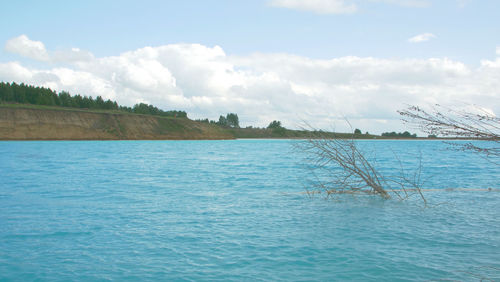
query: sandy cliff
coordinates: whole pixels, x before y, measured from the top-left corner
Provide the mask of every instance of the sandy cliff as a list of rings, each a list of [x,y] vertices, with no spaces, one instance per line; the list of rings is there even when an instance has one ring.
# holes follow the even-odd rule
[[[188,119],[159,117],[143,115],[81,111],[69,109],[44,109],[0,107],[0,140],[135,140],[188,139],[230,139],[235,138],[230,133],[216,126],[192,121]]]

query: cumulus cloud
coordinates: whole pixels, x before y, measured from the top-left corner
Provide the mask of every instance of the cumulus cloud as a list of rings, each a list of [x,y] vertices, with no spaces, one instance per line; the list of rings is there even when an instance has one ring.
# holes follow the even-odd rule
[[[94,58],[93,54],[87,51],[79,49],[80,48],[72,48],[68,50],[59,50],[52,52],[50,57],[51,61],[56,62],[70,63],[84,61],[88,61],[93,59]]]
[[[288,54],[265,54],[259,53],[242,56],[228,56],[220,46],[211,47],[198,44],[172,44],[156,47],[146,47],[112,56],[77,62],[68,67],[49,67],[41,69],[27,67],[17,62],[0,63],[0,81],[14,81],[46,86],[58,91],[67,90],[74,94],[100,96],[116,100],[121,104],[130,105],[139,102],[151,103],[165,109],[185,109],[191,118],[206,118],[217,119],[220,114],[237,112],[243,125],[266,126],[272,120],[280,120],[288,127],[299,127],[304,119],[315,126],[327,129],[345,130],[343,119],[347,116],[354,126],[375,133],[390,130],[400,130],[402,125],[396,112],[407,104],[421,105],[434,103],[447,104],[457,101],[487,106],[492,112],[499,113],[500,59],[482,61],[479,67],[471,68],[460,62],[444,58],[416,59],[384,59],[368,57],[344,57],[322,60]]]
[[[47,51],[46,47],[42,42],[29,39],[26,35],[21,35],[7,41],[5,45],[5,50],[12,53],[25,57],[41,61],[57,63],[71,63],[75,62],[92,60],[94,57],[90,52],[82,50],[78,48],[72,48],[68,50],[60,50],[52,52]]]
[[[434,34],[430,33],[424,33],[415,36],[408,39],[408,42],[413,43],[419,43],[431,40],[432,39],[437,37]]]
[[[32,76],[32,70],[26,68],[21,65],[20,63],[16,62],[9,62],[7,63],[0,63],[0,81],[27,81],[31,80]]]
[[[21,35],[21,36],[13,38],[7,41],[5,45],[5,50],[12,53],[37,60],[44,61],[49,61],[49,56],[44,44],[42,42],[30,40],[26,35]]]
[[[341,0],[272,0],[268,3],[273,6],[298,10],[302,10],[309,11],[321,14],[343,14],[354,13],[357,9],[356,5],[352,3],[348,4],[347,1]]]

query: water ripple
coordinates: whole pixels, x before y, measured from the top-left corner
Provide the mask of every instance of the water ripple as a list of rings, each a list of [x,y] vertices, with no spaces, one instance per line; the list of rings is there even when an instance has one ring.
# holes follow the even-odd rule
[[[70,280],[181,280],[185,281],[218,280],[284,281],[297,280],[345,280],[368,281],[393,280],[435,280],[439,279],[472,280],[478,275],[498,280],[500,276],[500,193],[454,191],[437,191],[427,194],[429,201],[437,205],[423,210],[421,205],[363,197],[343,197],[334,201],[308,197],[302,193],[309,177],[308,172],[300,163],[301,154],[293,151],[290,140],[239,140],[231,141],[38,142],[0,142],[0,280],[28,281],[35,280],[65,281]],[[457,152],[444,151],[441,142],[378,142],[361,142],[362,146],[375,150],[383,171],[391,171],[395,164],[393,151],[406,155],[405,166],[418,164],[411,156],[420,150],[424,158],[424,176],[429,177],[428,188],[451,187],[471,188],[498,187],[499,168],[486,165],[476,155]]]

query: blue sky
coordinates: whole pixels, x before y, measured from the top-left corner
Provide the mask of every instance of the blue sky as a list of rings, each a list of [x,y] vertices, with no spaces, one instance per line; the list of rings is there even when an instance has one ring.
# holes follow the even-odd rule
[[[323,125],[344,115],[358,121],[360,125],[378,130],[400,128],[395,111],[405,103],[486,103],[490,111],[499,112],[496,71],[497,49],[500,44],[500,1],[491,0],[267,0],[234,1],[4,1],[0,21],[0,41],[6,46],[0,50],[0,80],[27,82],[89,95],[103,95],[127,104],[143,101],[166,107],[185,108],[191,116],[215,118],[228,111],[241,112],[243,123],[265,125],[269,119],[282,119],[285,125],[296,127],[299,120],[308,119]],[[139,76],[159,91],[144,91],[131,81]],[[146,47],[160,48],[146,56],[149,64],[143,64],[142,54],[131,54]],[[464,82],[465,91],[453,96],[453,79]],[[343,111],[333,115],[319,106],[329,102]],[[33,46],[32,41],[42,43],[44,55],[33,55]],[[156,78],[147,67],[158,66],[166,76]],[[72,49],[89,55],[87,59],[74,59]],[[481,85],[473,85],[478,76],[490,78]],[[85,80],[94,87],[83,87],[73,81]],[[372,103],[370,99],[387,101],[391,106]],[[174,62],[182,62],[191,69],[183,69]],[[374,108],[368,111],[359,108],[374,104]],[[97,72],[98,68],[107,69],[109,73]],[[307,75],[317,71],[317,75],[308,79]],[[192,44],[200,44],[200,49],[192,48]],[[485,70],[484,61],[492,62]],[[280,105],[283,99],[287,100],[287,106]],[[373,73],[385,74],[374,78]],[[8,41],[23,36],[22,40]],[[256,105],[266,99],[265,105]],[[305,110],[298,114],[301,105]],[[337,106],[348,102],[349,106]],[[269,111],[264,114],[257,109]]]
[[[318,58],[327,58],[350,55],[384,57],[447,57],[475,64],[481,59],[493,58],[496,45],[500,45],[500,2],[491,0],[461,2],[454,0],[431,1],[429,6],[419,8],[366,1],[360,5],[358,12],[351,14],[322,14],[272,7],[266,0],[242,1],[226,1],[8,1],[2,4],[4,12],[0,20],[0,34],[3,41],[24,33],[34,39],[43,41],[49,49],[77,47],[91,51],[98,56],[107,56],[143,47],[183,42],[223,46],[227,53],[240,55],[255,52],[284,52]],[[422,45],[408,44],[407,38],[427,32],[438,35],[437,39]],[[9,55],[2,53],[2,59]]]

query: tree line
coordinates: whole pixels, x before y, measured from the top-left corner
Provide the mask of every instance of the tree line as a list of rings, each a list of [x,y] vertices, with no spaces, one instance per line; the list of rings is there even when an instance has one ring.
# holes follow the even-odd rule
[[[99,95],[95,99],[91,96],[72,95],[65,91],[57,92],[48,88],[22,84],[0,82],[0,102],[4,102],[39,105],[67,107],[74,108],[100,110],[113,110],[131,113],[140,114],[161,116],[187,118],[187,113],[184,111],[164,111],[152,105],[141,103],[136,104],[132,107],[118,105],[117,101],[105,100]]]
[[[235,128],[240,128],[238,115],[234,113],[229,113],[225,115],[227,116],[220,115],[220,116],[218,121],[212,120],[207,119],[209,118],[203,119],[197,119],[198,122],[214,124],[218,125],[222,127]]]
[[[386,132],[381,134],[381,136],[388,137],[405,138],[417,138],[417,134],[411,134],[410,132],[406,131],[402,132],[404,133],[398,132],[400,133],[392,132]]]

